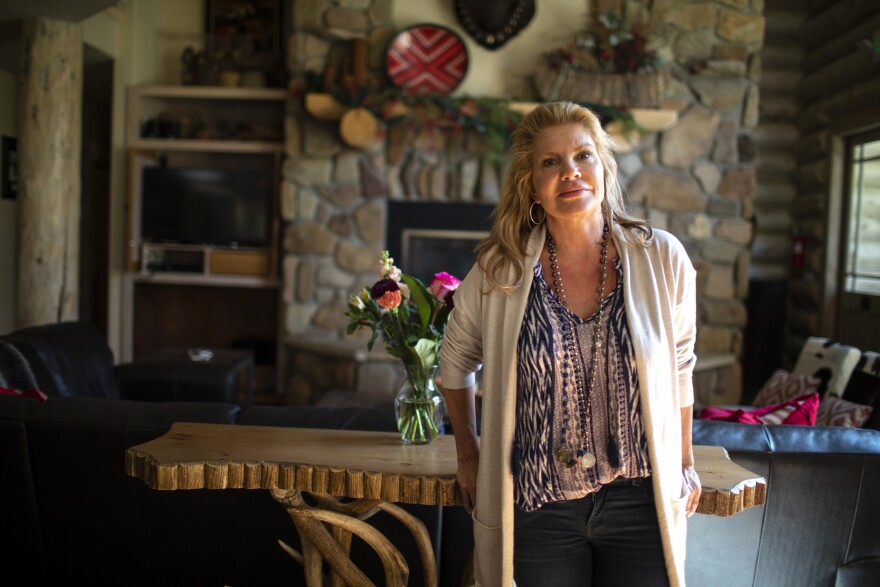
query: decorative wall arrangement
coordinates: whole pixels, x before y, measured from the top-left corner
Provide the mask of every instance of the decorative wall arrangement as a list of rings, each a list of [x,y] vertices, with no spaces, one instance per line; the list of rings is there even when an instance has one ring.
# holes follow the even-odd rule
[[[209,85],[258,87],[282,85],[286,77],[282,63],[282,48],[287,40],[283,38],[285,18],[283,0],[205,0],[205,49],[197,50],[191,46],[186,48],[181,55],[181,84],[186,85]]]

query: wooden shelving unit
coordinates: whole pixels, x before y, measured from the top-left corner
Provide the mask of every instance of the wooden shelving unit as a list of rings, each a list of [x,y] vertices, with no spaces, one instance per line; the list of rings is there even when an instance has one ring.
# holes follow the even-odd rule
[[[130,87],[128,99],[127,139],[130,155],[128,245],[127,257],[129,270],[137,274],[137,280],[183,283],[222,283],[226,285],[262,287],[277,284],[277,254],[279,234],[278,198],[287,90],[277,88],[241,88],[182,86]],[[269,245],[265,249],[245,254],[229,247],[202,246],[205,267],[197,271],[165,272],[158,274],[147,266],[143,249],[148,246],[155,250],[165,249],[171,254],[194,246],[150,244],[142,242],[140,231],[141,211],[141,175],[145,167],[158,166],[160,162],[171,167],[236,168],[271,174],[275,183],[272,200],[267,207],[271,210]],[[240,268],[241,273],[217,273],[209,270],[210,261],[218,255],[228,255],[240,262],[231,264]],[[251,259],[266,269],[257,275],[245,259]]]
[[[257,364],[257,396],[270,392],[278,385],[274,362],[280,336],[279,248],[280,232],[279,199],[284,141],[284,123],[288,94],[287,89],[168,86],[130,87],[125,135],[129,154],[128,207],[126,250],[127,267],[124,306],[128,359],[166,347],[237,347],[249,340],[259,341],[261,355],[272,355],[271,366]],[[266,203],[268,235],[265,247],[238,247],[234,243],[190,244],[145,242],[141,236],[143,170],[158,166],[246,171],[272,178],[270,200]],[[266,346],[275,348],[267,354]]]
[[[240,153],[277,153],[283,151],[283,119],[288,94],[286,89],[270,88],[243,88],[168,86],[130,87],[128,99],[127,141],[130,148],[178,151]],[[172,136],[164,136],[160,128],[150,129],[146,127],[152,119],[158,123],[162,118],[178,126]]]
[[[276,142],[260,141],[214,140],[168,139],[139,139],[132,142],[131,147],[147,150],[188,152],[258,154],[272,154],[279,153],[283,150],[283,146]]]

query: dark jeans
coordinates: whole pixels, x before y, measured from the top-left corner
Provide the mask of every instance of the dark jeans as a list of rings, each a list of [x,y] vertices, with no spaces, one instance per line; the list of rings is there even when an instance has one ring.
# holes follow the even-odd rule
[[[617,480],[583,499],[546,504],[534,512],[523,512],[515,507],[514,562],[514,575],[517,587],[548,586],[560,587],[611,586],[665,587],[669,585],[662,548],[658,522],[650,479]]]

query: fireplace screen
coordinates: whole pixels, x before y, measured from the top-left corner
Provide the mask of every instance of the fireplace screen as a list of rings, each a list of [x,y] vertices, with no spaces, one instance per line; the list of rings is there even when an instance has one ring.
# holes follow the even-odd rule
[[[462,280],[476,260],[474,249],[478,242],[487,236],[488,232],[478,231],[416,229],[403,229],[401,238],[402,252],[400,265],[404,271],[418,277],[427,285],[436,273],[444,271]]]
[[[403,271],[420,279],[427,285],[436,273],[443,271],[463,279],[475,261],[474,249],[478,242],[486,237],[491,226],[491,216],[494,206],[480,203],[441,202],[410,202],[388,201],[387,247],[396,263]]]

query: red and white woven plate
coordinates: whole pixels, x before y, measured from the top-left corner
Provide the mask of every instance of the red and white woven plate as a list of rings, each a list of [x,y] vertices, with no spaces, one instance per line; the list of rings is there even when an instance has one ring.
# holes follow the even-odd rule
[[[468,67],[468,57],[466,48],[460,37],[448,29],[435,25],[418,25],[403,30],[392,39],[387,52],[386,61],[388,75],[397,86],[405,89],[413,94],[448,94],[458,86],[466,75]]]

